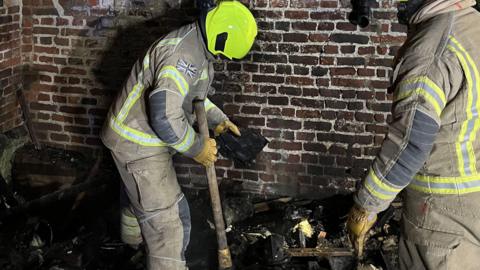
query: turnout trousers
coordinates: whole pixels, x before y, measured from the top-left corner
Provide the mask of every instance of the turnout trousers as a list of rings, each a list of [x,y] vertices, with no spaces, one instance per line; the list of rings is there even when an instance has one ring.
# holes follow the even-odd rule
[[[467,270],[480,269],[480,192],[461,195],[443,195],[422,193],[407,188],[404,193],[404,207],[402,219],[402,230],[399,247],[400,266],[401,270],[418,270],[422,269],[439,270]]]
[[[186,270],[185,251],[189,242],[191,226],[189,207],[186,199],[181,191],[172,162],[172,154],[166,151],[162,153],[145,155],[132,153],[111,152],[122,179],[125,190],[130,202],[130,206],[139,222],[143,239],[146,245],[147,259],[147,268],[151,270]]]

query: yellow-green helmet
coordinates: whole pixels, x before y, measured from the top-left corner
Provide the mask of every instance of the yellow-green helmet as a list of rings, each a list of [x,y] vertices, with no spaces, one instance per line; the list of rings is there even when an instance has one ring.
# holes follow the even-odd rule
[[[216,7],[208,12],[206,16],[205,28],[208,50],[215,55],[221,54],[230,59],[242,59],[250,51],[257,33],[257,27],[256,22],[251,12],[241,3],[237,1],[221,1]]]

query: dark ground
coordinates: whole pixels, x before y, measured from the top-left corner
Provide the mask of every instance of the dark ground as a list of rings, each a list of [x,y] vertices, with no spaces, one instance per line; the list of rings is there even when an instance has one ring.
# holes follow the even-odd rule
[[[101,164],[100,169],[93,179],[93,184],[87,185],[85,194],[81,196],[76,193],[64,193],[63,197],[32,204],[27,208],[7,209],[0,207],[0,269],[11,270],[23,269],[74,270],[80,269],[93,270],[103,270],[144,269],[144,258],[143,249],[135,250],[122,243],[119,236],[119,177],[110,158],[107,154]],[[285,245],[296,248],[300,245],[298,233],[293,233],[292,228],[303,218],[307,218],[315,229],[314,237],[306,240],[307,246],[313,247],[318,244],[316,239],[319,231],[327,231],[327,236],[323,241],[330,247],[348,247],[344,229],[346,214],[352,203],[350,196],[336,196],[320,201],[296,200],[286,203],[272,203],[269,211],[252,215],[254,198],[236,197],[229,195],[223,198],[227,222],[235,221],[227,234],[236,270],[289,270],[306,269],[310,270],[335,269],[343,270],[355,268],[350,260],[341,259],[336,261],[312,258],[293,260],[272,260],[269,251],[271,234],[285,236]],[[215,234],[208,193],[206,189],[184,189],[191,210],[192,222],[192,231],[190,244],[186,254],[188,266],[192,270],[217,269],[217,255]],[[63,150],[45,150],[41,154],[27,147],[22,150],[29,155],[40,155],[41,159],[48,158],[54,171],[60,160],[70,160],[72,164],[63,166],[79,166],[83,179],[94,162]],[[377,265],[382,265],[381,253],[383,242],[375,239],[385,239],[399,233],[395,229],[396,221],[392,219],[389,233],[385,234],[384,228],[378,228],[369,245],[373,247],[367,260]],[[14,185],[14,191],[21,204],[51,192],[56,186],[52,184],[48,189],[30,189],[24,185]],[[13,180],[28,177],[28,170],[35,170],[34,166],[14,164],[14,176]],[[390,247],[391,255],[397,252]]]

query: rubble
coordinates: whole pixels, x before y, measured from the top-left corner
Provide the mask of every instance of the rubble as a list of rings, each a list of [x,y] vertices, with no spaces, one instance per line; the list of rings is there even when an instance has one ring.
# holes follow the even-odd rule
[[[342,270],[365,269],[381,269],[385,270],[398,269],[398,259],[397,255],[398,241],[398,219],[394,219],[394,213],[399,212],[400,208],[391,208],[380,216],[381,223],[372,230],[366,246],[366,256],[359,261],[355,259],[352,248],[346,234],[345,227],[346,216],[352,198],[345,196],[337,196],[321,201],[290,201],[277,206],[270,211],[255,215],[232,225],[229,235],[229,241],[235,264],[240,269],[325,269]]]
[[[137,250],[120,241],[119,178],[111,160],[98,160],[94,165],[90,160],[75,167],[76,162],[85,162],[84,157],[68,152],[46,148],[39,152],[30,145],[16,161],[33,160],[23,155],[44,153],[51,166],[45,173],[49,175],[55,166],[72,166],[79,171],[71,184],[49,193],[35,192],[28,190],[32,185],[13,190],[19,200],[19,206],[0,210],[0,269],[12,270],[23,269],[92,269],[101,270],[144,269],[145,254],[141,245]],[[397,203],[379,216],[379,221],[370,234],[363,259],[359,261],[354,257],[345,230],[346,215],[352,203],[351,196],[337,195],[316,201],[286,197],[265,201],[257,197],[234,197],[230,195],[223,199],[224,214],[228,225],[227,236],[236,270],[274,270],[289,269],[326,270],[376,269],[391,270],[398,268],[398,222],[401,205]],[[213,219],[210,206],[210,199],[206,189],[184,189],[191,208],[192,224],[191,241],[186,253],[189,270],[217,269],[217,256],[215,231],[210,224]],[[24,171],[14,176],[29,176],[29,171]],[[26,168],[22,163],[15,168]]]

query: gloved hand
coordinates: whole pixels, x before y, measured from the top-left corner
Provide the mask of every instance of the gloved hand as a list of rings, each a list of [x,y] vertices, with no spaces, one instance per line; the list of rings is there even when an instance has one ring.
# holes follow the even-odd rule
[[[355,204],[351,209],[348,216],[347,221],[347,229],[349,236],[350,240],[352,243],[356,253],[359,257],[363,255],[363,250],[367,234],[374,224],[377,218],[377,214],[373,212],[370,212]]]
[[[194,157],[194,160],[199,163],[205,166],[206,167],[212,166],[217,159],[217,152],[216,143],[215,139],[207,138],[204,143],[203,149],[201,151],[198,155]]]
[[[218,125],[217,126],[214,130],[214,135],[217,136],[221,134],[225,133],[229,130],[234,134],[237,136],[241,136],[241,134],[238,127],[233,123],[229,120],[226,120],[224,121]]]

